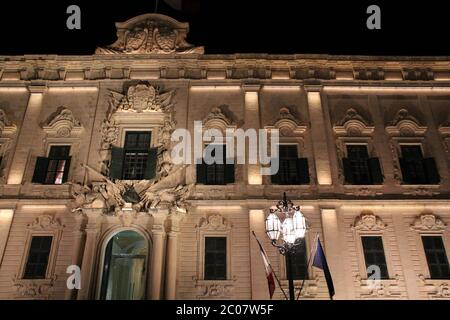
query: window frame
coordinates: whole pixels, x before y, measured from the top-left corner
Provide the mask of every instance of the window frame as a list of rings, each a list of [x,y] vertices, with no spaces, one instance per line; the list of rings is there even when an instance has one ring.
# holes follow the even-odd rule
[[[147,160],[150,152],[150,150],[152,147],[153,134],[152,130],[148,130],[144,129],[140,130],[134,130],[130,128],[128,128],[123,130],[123,135],[121,143],[121,148],[122,146],[123,154],[122,175],[122,180],[141,180],[144,178],[138,179],[125,179],[124,176],[125,170],[125,166],[126,150],[125,146],[127,134],[132,133],[147,133],[150,135],[149,140],[149,145],[147,150],[146,153],[147,154],[146,159],[144,162],[144,168],[143,173],[145,176],[146,164]],[[139,150],[135,149],[134,151],[137,153],[142,150]]]
[[[34,234],[30,237],[28,249],[26,256],[23,270],[22,279],[29,280],[37,280],[46,279],[47,277],[47,273],[49,266],[49,262],[52,250],[52,248],[54,244],[54,236],[52,235],[48,235]],[[31,246],[34,238],[38,238],[39,237],[47,237],[51,238],[51,241],[47,259],[46,268],[43,277],[35,278],[37,277],[26,277],[26,272],[30,257],[31,251]]]
[[[232,264],[232,244],[233,236],[231,223],[223,215],[217,214],[211,214],[206,218],[202,218],[197,226],[198,259],[197,266],[197,275],[196,279],[202,283],[226,283],[233,281]],[[204,278],[205,272],[205,237],[226,237],[226,279],[222,280],[208,280]],[[211,218],[214,218],[214,223],[212,223]]]
[[[344,150],[345,158],[350,159],[348,151],[348,146],[364,146],[366,147],[367,155],[367,174],[369,178],[369,180],[372,180],[370,169],[369,164],[368,166],[368,161],[371,157],[371,153],[369,147],[369,143],[367,142],[348,142],[344,144]],[[375,185],[371,182],[373,181],[367,181],[371,183],[364,184],[356,183],[350,185],[352,185],[356,186],[367,185]],[[381,162],[380,165],[381,167]]]
[[[214,235],[216,236],[209,235],[205,235],[203,238],[204,243],[203,246],[204,249],[203,254],[204,255],[203,260],[204,265],[203,266],[203,279],[209,281],[219,281],[226,280],[228,279],[227,274],[228,276],[228,267],[227,262],[228,258],[228,254],[227,250],[228,244],[227,245],[228,240],[226,236],[220,236]],[[207,239],[211,239],[209,238],[216,238],[225,239],[225,277],[224,279],[212,278],[214,279],[208,278],[206,276],[206,260],[207,260],[206,256],[207,252],[206,245]]]
[[[396,273],[393,268],[392,262],[390,257],[392,256],[392,251],[386,240],[387,233],[388,231],[386,225],[380,230],[369,230],[363,227],[358,229],[353,226],[353,230],[356,252],[358,263],[359,269],[359,273],[361,281],[368,281],[367,270],[364,253],[361,237],[366,236],[377,236],[381,237],[383,245],[386,263],[389,279],[380,279],[380,281],[391,281],[395,280],[394,276]],[[371,213],[376,219],[380,219],[382,221],[379,216],[374,213]],[[362,216],[360,215],[355,217],[357,218]]]
[[[21,260],[18,272],[18,280],[27,281],[38,281],[53,280],[55,273],[57,254],[62,235],[62,231],[65,226],[51,216],[43,214],[35,218],[34,221],[27,226],[27,233]],[[30,279],[24,278],[25,269],[31,246],[31,241],[33,236],[53,236],[50,250],[45,278],[35,279]],[[48,219],[51,223],[48,225],[43,226],[40,219]]]
[[[450,269],[450,263],[449,254],[447,250],[443,234],[423,234],[420,236],[426,261],[426,262],[428,269],[429,279],[434,280],[442,280],[446,281],[450,280],[450,270],[447,278],[436,278],[432,277],[430,269],[430,266],[428,262],[428,257],[426,253],[425,246],[423,242],[423,238],[427,237],[431,237],[440,238],[442,242],[442,245],[445,256],[447,261],[447,265]]]
[[[391,279],[390,273],[389,272],[388,261],[386,253],[385,242],[382,235],[370,234],[363,234],[359,236],[359,240],[361,243],[362,254],[363,256],[365,269],[366,271],[365,277],[367,280],[368,276],[367,273],[368,266],[369,268],[366,258],[366,253],[364,249],[363,238],[376,237],[381,239],[381,244],[382,246],[385,263],[387,275],[387,277],[379,279],[382,280],[387,280]]]

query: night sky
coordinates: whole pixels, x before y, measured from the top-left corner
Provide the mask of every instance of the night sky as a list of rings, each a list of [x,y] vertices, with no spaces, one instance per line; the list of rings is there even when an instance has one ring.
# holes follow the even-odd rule
[[[275,0],[271,1],[239,0],[190,0],[195,4],[180,13],[159,0],[158,13],[166,14],[180,21],[190,23],[189,43],[203,45],[207,54],[245,53],[302,54],[315,53],[319,54],[406,55],[450,55],[450,21],[445,1],[416,1],[392,0],[388,2],[376,1],[331,1]],[[124,21],[141,14],[155,12],[155,0],[109,0],[98,0],[82,1],[78,0],[26,1],[15,0],[0,8],[0,55],[45,54],[93,54],[97,46],[109,45],[116,40],[114,21]],[[369,4],[378,4],[382,11],[382,30],[368,30],[366,26],[366,10]],[[80,5],[82,14],[82,30],[68,30],[66,26],[66,8],[72,4]]]

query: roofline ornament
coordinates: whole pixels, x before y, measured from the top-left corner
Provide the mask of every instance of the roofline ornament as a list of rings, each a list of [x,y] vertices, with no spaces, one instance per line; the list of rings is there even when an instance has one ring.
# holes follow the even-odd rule
[[[189,24],[180,22],[170,17],[161,14],[149,13],[132,18],[124,22],[118,22],[115,24],[117,29],[117,40],[111,45],[104,47],[98,47],[94,53],[99,54],[184,54],[189,53],[204,54],[204,48],[191,45],[186,41],[186,37],[189,30]]]

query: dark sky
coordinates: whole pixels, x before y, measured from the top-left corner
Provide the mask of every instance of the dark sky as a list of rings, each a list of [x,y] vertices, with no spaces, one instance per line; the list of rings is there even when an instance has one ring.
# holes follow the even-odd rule
[[[158,12],[169,15],[181,21],[190,23],[189,42],[196,45],[204,45],[206,52],[211,54],[230,53],[276,53],[280,54],[305,53],[383,55],[450,55],[450,18],[445,1],[406,1],[402,0],[378,1],[364,1],[276,0],[271,1],[241,0],[191,0],[198,4],[184,12],[175,11],[160,0]],[[95,0],[85,1],[75,0],[29,1],[11,0],[6,7],[3,1],[0,13],[0,55],[45,54],[93,54],[96,46],[112,44],[116,39],[114,22],[123,21],[140,14],[154,12],[156,0],[109,0]],[[366,28],[366,9],[369,4],[378,4],[382,10],[382,30],[371,31]],[[71,4],[80,5],[82,13],[82,30],[68,30],[66,26],[66,8]]]

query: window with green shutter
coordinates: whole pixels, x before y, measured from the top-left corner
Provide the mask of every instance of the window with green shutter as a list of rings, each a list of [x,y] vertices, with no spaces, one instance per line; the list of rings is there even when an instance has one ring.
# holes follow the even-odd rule
[[[124,148],[112,147],[111,152],[111,161],[109,171],[110,179],[138,180],[155,178],[156,172],[157,148],[150,148],[151,132],[147,131],[131,131],[126,132]]]
[[[67,182],[69,171],[71,159],[70,152],[70,146],[64,145],[59,146],[51,146],[48,157],[38,157],[36,161],[35,170],[33,176],[32,183],[50,184],[61,184]]]

